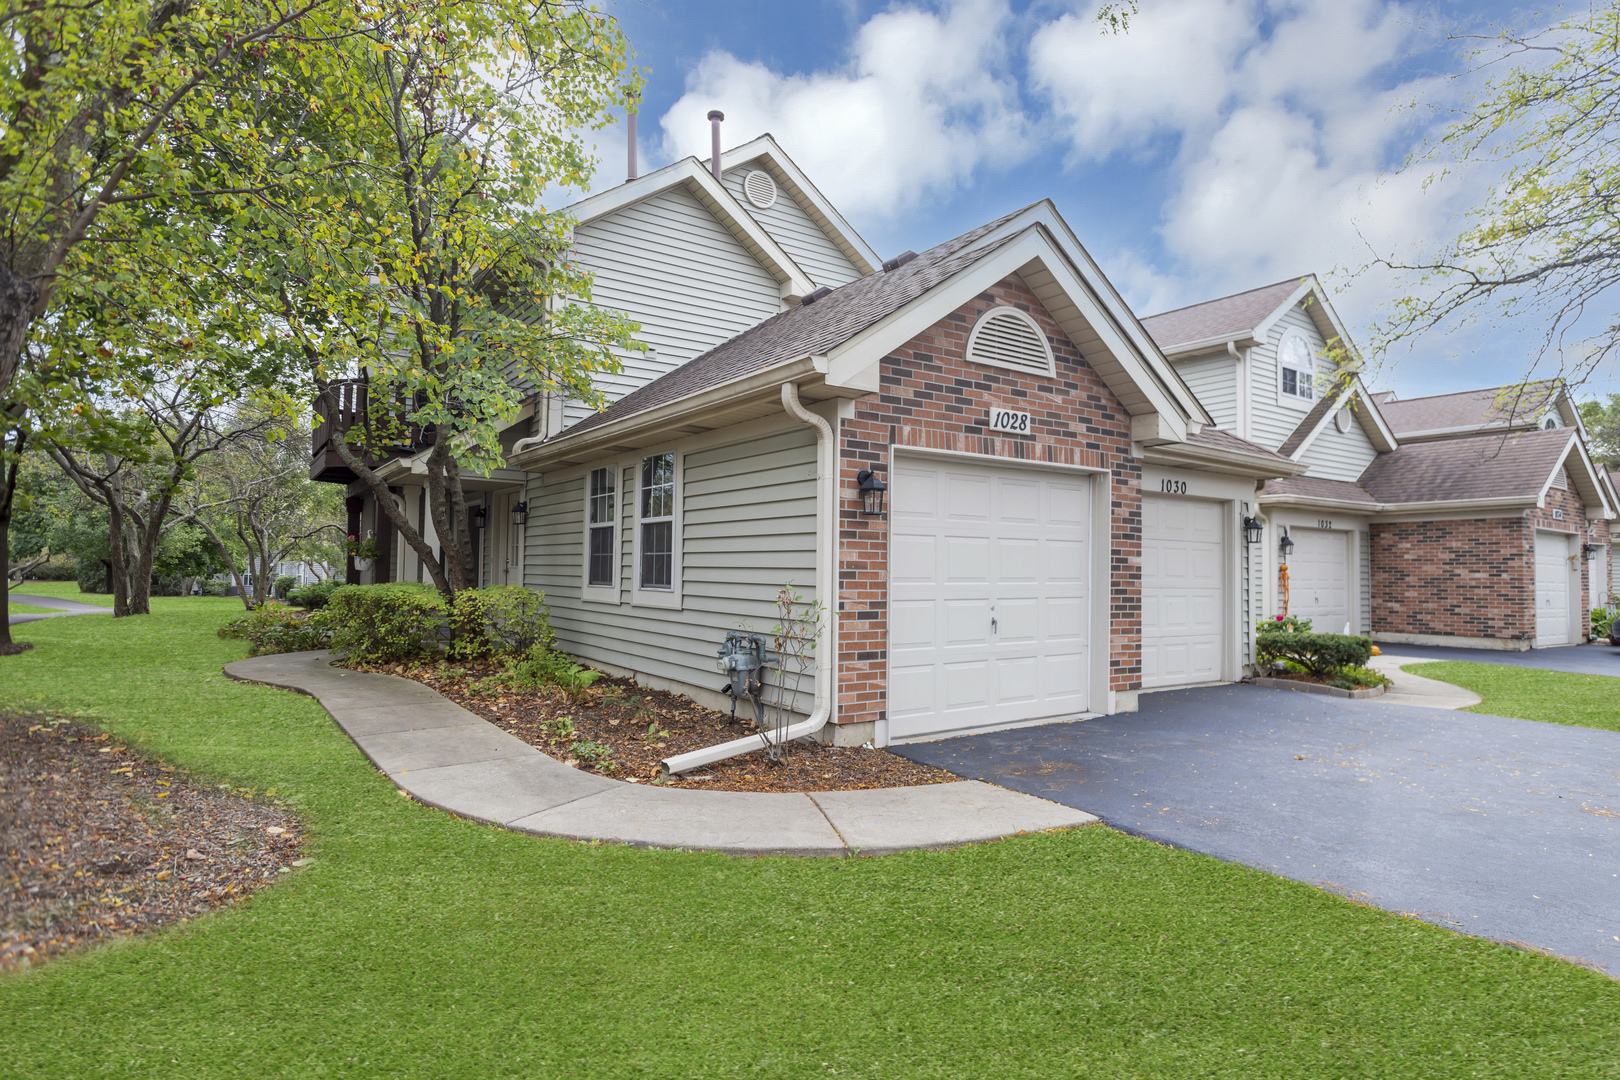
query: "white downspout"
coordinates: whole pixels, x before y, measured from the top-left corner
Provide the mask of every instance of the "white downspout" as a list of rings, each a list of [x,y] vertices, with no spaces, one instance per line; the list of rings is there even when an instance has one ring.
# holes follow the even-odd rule
[[[836,438],[832,427],[825,419],[805,409],[799,399],[796,384],[784,381],[780,394],[786,411],[800,422],[815,429],[817,438],[817,535],[816,550],[817,596],[825,610],[818,640],[814,706],[810,717],[785,729],[782,736],[784,743],[819,733],[831,717],[834,689],[837,608],[836,539],[838,526]],[[771,745],[777,736],[774,728],[765,732],[664,759],[661,764],[665,776],[679,774]]]

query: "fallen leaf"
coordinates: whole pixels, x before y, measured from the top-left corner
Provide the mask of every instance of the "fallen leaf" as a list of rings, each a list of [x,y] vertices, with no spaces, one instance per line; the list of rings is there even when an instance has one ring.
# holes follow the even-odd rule
[[[169,879],[172,875],[172,871],[168,870],[164,870],[156,873],[156,880],[165,881]]]

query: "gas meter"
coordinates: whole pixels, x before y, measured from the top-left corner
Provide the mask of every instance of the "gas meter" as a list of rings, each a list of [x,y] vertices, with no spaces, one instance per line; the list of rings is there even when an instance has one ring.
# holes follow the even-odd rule
[[[763,635],[731,630],[718,651],[717,668],[729,678],[727,684],[720,689],[732,696],[732,715],[736,714],[736,704],[739,697],[754,699],[759,724],[764,724],[763,693],[763,678],[766,661],[766,645]]]

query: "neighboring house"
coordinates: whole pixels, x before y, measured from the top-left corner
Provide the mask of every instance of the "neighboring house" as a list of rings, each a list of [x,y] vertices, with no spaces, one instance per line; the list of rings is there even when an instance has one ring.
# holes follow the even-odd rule
[[[504,439],[507,465],[482,487],[481,581],[522,583],[545,592],[561,646],[598,667],[724,707],[714,653],[730,629],[772,631],[777,593],[790,585],[832,616],[817,693],[800,696],[800,711],[829,716],[823,738],[842,743],[890,742],[1134,709],[1141,689],[1239,679],[1250,659],[1254,573],[1243,537],[1259,482],[1303,470],[1284,456],[1219,428],[1048,202],[1037,203],[928,250],[882,263],[768,135],[721,156],[721,175],[689,158],[577,204],[574,254],[595,276],[593,300],[638,320],[649,353],[628,355],[623,373],[600,383],[613,403],[598,414],[540,395]],[[390,553],[360,579],[414,578],[414,558],[380,528],[364,491],[350,488],[353,528],[374,529]],[[413,517],[424,506],[419,464],[406,455],[384,466]],[[861,481],[887,485],[885,508],[868,512]],[[344,478],[317,449],[317,472]]]
[[[1400,401],[1392,393],[1369,394],[1351,369],[1348,339],[1320,282],[1307,276],[1144,319],[1143,323],[1221,427],[1270,448],[1302,468],[1298,475],[1268,480],[1257,500],[1269,535],[1256,560],[1265,617],[1286,612],[1308,617],[1319,631],[1365,633],[1386,641],[1520,648],[1580,642],[1589,632],[1589,608],[1608,591],[1609,525],[1617,506],[1611,488],[1587,455],[1578,416],[1562,385],[1549,382]]]

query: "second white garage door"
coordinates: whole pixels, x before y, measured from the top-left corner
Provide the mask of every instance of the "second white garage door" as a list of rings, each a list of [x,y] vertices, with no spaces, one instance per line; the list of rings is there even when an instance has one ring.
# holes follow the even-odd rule
[[[1300,528],[1289,530],[1296,547],[1289,560],[1290,594],[1290,612],[1302,618],[1310,618],[1314,632],[1336,634],[1343,632],[1349,620],[1348,587],[1348,532]]]
[[[1088,706],[1088,673],[1090,480],[1063,473],[899,457],[893,466],[890,531],[889,738],[903,740],[1084,712]]]
[[[1570,598],[1570,534],[1538,530],[1535,537],[1536,644],[1540,646],[1569,644],[1570,640],[1571,607]]]
[[[1222,505],[1211,502],[1143,495],[1142,616],[1142,685],[1144,689],[1221,680],[1225,650],[1225,534]]]

